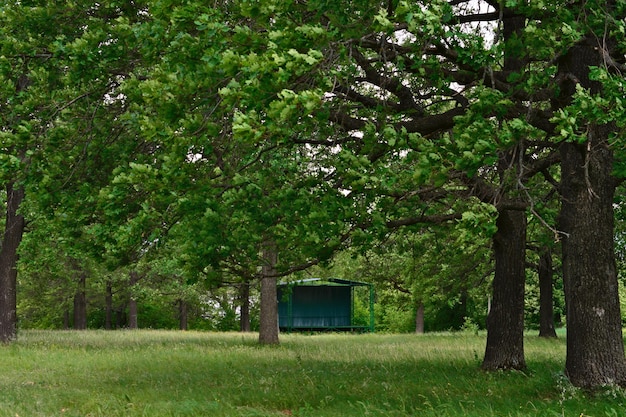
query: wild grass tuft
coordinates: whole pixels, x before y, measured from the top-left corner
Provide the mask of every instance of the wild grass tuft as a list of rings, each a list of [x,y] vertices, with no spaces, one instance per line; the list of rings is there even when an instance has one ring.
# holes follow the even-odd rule
[[[614,416],[626,403],[622,390],[611,387],[592,397],[572,387],[562,373],[565,356],[564,340],[543,340],[530,335],[526,341],[528,370],[524,372],[504,372],[486,373],[479,370],[486,337],[470,332],[416,336],[369,334],[282,335],[282,344],[276,347],[259,347],[256,334],[156,331],[86,332],[25,331],[16,343],[0,347],[0,417],[33,416],[295,416],[303,417],[388,416]]]

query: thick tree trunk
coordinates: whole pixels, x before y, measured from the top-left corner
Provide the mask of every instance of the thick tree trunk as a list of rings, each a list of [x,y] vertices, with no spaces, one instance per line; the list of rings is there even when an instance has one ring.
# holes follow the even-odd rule
[[[239,297],[240,299],[240,332],[250,332],[251,328],[250,321],[250,286],[248,282],[241,284]]]
[[[263,251],[263,259],[261,287],[260,322],[259,343],[264,344],[279,344],[278,314],[277,285],[277,279],[275,276],[275,266],[277,262],[277,251],[275,245],[269,244],[264,244]]]
[[[6,212],[5,227],[2,242],[0,249],[0,342],[7,343],[13,340],[17,337],[17,314],[16,310],[17,306],[16,297],[17,275],[18,249],[23,237],[25,222],[24,216],[17,214],[25,195],[24,190],[22,187],[14,188],[14,183],[9,183],[6,188]]]
[[[575,386],[593,388],[608,384],[626,384],[626,360],[624,355],[618,287],[613,238],[614,227],[613,199],[615,191],[615,181],[611,174],[613,167],[613,154],[608,141],[614,126],[598,125],[590,122],[587,126],[587,139],[586,143],[566,142],[561,145],[562,172],[561,187],[562,206],[559,224],[564,235],[562,242],[563,254],[563,274],[567,313],[567,346],[566,373]],[[601,85],[589,80],[589,66],[601,66],[603,46],[595,36],[589,36],[571,48],[559,63],[559,72],[569,77],[561,86],[565,101],[574,93],[576,81],[593,93],[601,92]]]
[[[128,307],[128,329],[138,329],[138,311],[137,302],[136,298],[132,294],[133,290],[133,286],[139,281],[139,274],[133,270],[130,274],[130,278],[129,285],[131,293],[129,300]]]
[[[539,294],[540,304],[540,308],[539,312],[540,318],[540,324],[539,337],[550,338],[557,338],[554,322],[553,285],[552,255],[549,249],[542,252],[540,256],[538,271],[540,296]]]
[[[86,275],[84,271],[78,271],[78,284],[76,292],[74,296],[74,330],[85,330],[87,327],[87,312],[86,289]]]
[[[563,273],[567,312],[567,349],[566,372],[574,386],[591,387],[614,383],[626,384],[626,362],[624,356],[617,275],[613,244],[613,188],[610,176],[612,167],[610,152],[605,145],[595,141],[601,137],[607,138],[608,132],[602,132],[600,128],[593,128],[591,151],[584,145],[569,143],[563,145],[563,172],[562,187],[563,195],[561,219],[561,227],[566,236],[563,240]]]
[[[486,370],[513,369],[522,369],[526,367],[523,344],[524,319],[525,267],[526,218],[524,211],[501,210],[497,220],[498,230],[493,239],[493,247],[495,259],[495,272],[492,291],[493,297],[490,311],[487,320],[487,343],[482,368]]]
[[[416,324],[415,329],[415,333],[419,334],[423,334],[424,332],[424,306],[423,302],[419,302],[418,307],[416,311],[416,318],[415,320]]]
[[[486,370],[515,369],[522,369],[526,367],[523,341],[524,319],[525,269],[526,215],[524,211],[499,209],[497,224],[498,230],[493,239],[493,251],[495,259],[495,269],[490,310],[487,319],[487,343],[482,368]],[[525,64],[519,50],[515,45],[514,39],[524,30],[526,18],[504,11],[503,34],[505,42],[504,70],[508,73],[515,73],[523,71]],[[516,152],[524,152],[522,143],[516,151],[502,151],[497,169],[503,184],[506,180],[507,174],[515,164]]]

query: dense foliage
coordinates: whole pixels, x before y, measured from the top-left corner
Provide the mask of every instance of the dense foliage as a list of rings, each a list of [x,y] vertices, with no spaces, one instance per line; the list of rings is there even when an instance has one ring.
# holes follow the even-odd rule
[[[0,180],[3,186],[5,222],[0,259],[0,340],[16,338],[16,287],[20,292],[19,309],[26,327],[146,326],[233,329],[237,313],[244,329],[277,321],[263,311],[277,279],[293,279],[312,273],[370,280],[378,286],[379,327],[391,331],[421,329],[488,328],[484,369],[524,369],[523,326],[551,326],[568,311],[568,375],[580,387],[626,382],[614,245],[623,262],[621,216],[620,186],[624,176],[624,6],[620,2],[424,1],[285,2],[270,0],[212,2],[159,0],[106,3],[29,1],[0,5]],[[552,285],[556,275],[564,284]]]

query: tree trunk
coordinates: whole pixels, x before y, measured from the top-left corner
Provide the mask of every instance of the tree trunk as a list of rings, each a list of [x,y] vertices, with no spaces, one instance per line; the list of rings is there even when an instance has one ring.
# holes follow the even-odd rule
[[[522,369],[526,367],[523,342],[524,320],[526,220],[526,212],[509,210],[499,208],[497,223],[498,230],[493,239],[493,251],[495,259],[495,272],[493,281],[491,305],[487,320],[487,343],[482,368],[486,370],[513,369]],[[518,16],[505,10],[503,24],[503,33],[505,44],[504,68],[507,73],[515,73],[523,71],[525,64],[519,50],[515,45],[514,39],[524,30],[526,19],[522,16]],[[525,152],[520,142],[517,150],[503,151],[497,166],[501,184],[505,183],[507,174],[516,163],[515,158],[516,152]]]
[[[540,318],[540,324],[539,337],[550,338],[557,338],[554,322],[553,284],[552,253],[547,249],[540,254],[538,271],[539,281],[539,290],[540,308],[539,312]]]
[[[139,274],[135,271],[130,272],[130,278],[129,285],[131,294],[129,299],[128,308],[128,329],[138,329],[138,314],[137,301],[134,295],[132,294],[134,285],[139,281]]]
[[[138,329],[138,311],[137,302],[136,300],[131,298],[129,301],[128,308],[128,328],[131,329]]]
[[[188,330],[188,305],[186,301],[182,299],[181,298],[178,302],[179,318],[179,329],[184,331]]]
[[[526,367],[523,344],[524,318],[525,268],[526,216],[524,211],[501,210],[497,220],[498,230],[493,239],[493,248],[495,259],[495,272],[492,291],[493,298],[490,311],[487,318],[487,343],[482,368],[486,370],[513,369],[522,369]]]
[[[423,302],[419,302],[418,307],[416,313],[416,318],[415,323],[416,321],[415,333],[418,334],[423,334],[424,332],[424,306]]]
[[[63,329],[65,330],[69,330],[70,328],[70,313],[69,308],[65,308],[64,310],[63,317]]]
[[[240,290],[239,299],[240,297],[240,332],[250,332],[251,328],[250,321],[250,299],[249,301],[250,293],[250,284],[246,282],[241,285]]]
[[[591,122],[586,125],[587,139],[586,143],[566,142],[561,145],[562,176],[561,181],[561,204],[560,226],[564,236],[562,241],[563,257],[563,274],[567,313],[567,346],[566,373],[574,386],[593,388],[608,384],[626,384],[626,360],[624,356],[617,274],[613,240],[614,224],[613,201],[616,183],[611,174],[613,167],[613,154],[608,140],[615,127],[610,125],[598,125]],[[589,67],[602,65],[601,52],[605,46],[598,44],[603,40],[590,35],[572,47],[559,63],[559,72],[570,76],[561,86],[566,101],[576,89],[575,80],[593,93],[601,92],[601,84],[589,81]]]
[[[603,136],[606,141],[608,133],[597,127],[592,129],[590,141],[595,144],[589,152],[584,145],[569,143],[563,145],[562,155],[563,173],[562,184],[563,196],[561,218],[561,227],[566,236],[563,240],[563,273],[567,313],[567,349],[566,372],[573,384],[582,387],[594,387],[606,384],[626,384],[626,362],[624,356],[617,275],[613,244],[613,196],[614,192],[610,175],[612,167],[610,153],[607,147],[596,142]],[[584,173],[586,165],[589,171]]]
[[[125,314],[127,306],[122,304],[118,310],[116,310],[116,328],[120,329],[127,326],[127,315]]]
[[[9,183],[6,187],[6,212],[5,227],[2,242],[0,249],[0,342],[7,343],[13,340],[17,337],[17,326],[16,297],[17,275],[18,248],[22,240],[25,226],[25,220],[23,216],[17,213],[25,196],[24,189],[20,187],[14,188],[14,183]]]
[[[275,275],[275,266],[277,262],[277,251],[275,245],[267,243],[262,247],[263,255],[263,259],[261,287],[260,322],[259,343],[264,344],[279,344],[278,314],[277,285],[277,279]]]
[[[110,280],[107,280],[106,284],[105,307],[105,330],[112,330],[113,301],[113,295],[112,284]]]
[[[86,273],[83,271],[78,271],[78,286],[76,292],[74,296],[74,330],[85,330],[87,327],[87,322],[86,279]]]

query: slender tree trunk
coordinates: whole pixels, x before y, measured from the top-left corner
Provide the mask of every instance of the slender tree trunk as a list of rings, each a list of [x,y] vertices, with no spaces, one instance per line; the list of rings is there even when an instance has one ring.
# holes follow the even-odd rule
[[[137,300],[136,300],[132,298],[128,301],[128,328],[131,329],[135,330],[139,328],[139,324],[137,318]]]
[[[0,342],[7,343],[13,340],[17,337],[17,302],[16,297],[17,275],[18,248],[22,240],[25,226],[25,220],[23,216],[17,213],[25,196],[24,189],[20,187],[14,188],[14,183],[9,183],[6,187],[6,212],[5,227],[0,250]]]
[[[240,292],[239,296],[240,300],[240,332],[250,332],[251,328],[250,323],[250,285],[247,281],[240,286]]]
[[[181,298],[178,302],[179,318],[179,329],[184,331],[188,330],[188,305],[186,301],[182,299]]]
[[[70,328],[70,313],[69,308],[65,308],[63,315],[63,329],[65,330],[69,330]]]
[[[270,243],[265,243],[262,248],[263,254],[263,259],[261,287],[260,322],[259,343],[264,344],[279,344],[278,314],[277,285],[277,279],[275,276],[275,268],[277,261],[277,251],[276,246]]]
[[[486,370],[513,369],[522,369],[526,367],[523,344],[524,318],[525,268],[526,216],[524,211],[501,210],[497,220],[498,230],[493,239],[493,247],[495,259],[495,273],[493,283],[493,297],[490,311],[487,320],[487,343],[482,368]]]
[[[136,298],[132,294],[133,290],[133,286],[139,281],[139,274],[135,271],[131,271],[130,276],[129,285],[131,293],[129,300],[128,307],[128,329],[138,329],[138,313],[137,302]]]
[[[128,306],[128,328],[131,329],[138,329],[138,311],[137,302],[136,300],[131,298],[129,301]]]
[[[539,337],[550,338],[557,338],[554,322],[553,283],[552,252],[547,249],[540,254],[538,273],[539,278],[540,302],[540,324]]]
[[[415,333],[419,334],[423,334],[424,332],[424,306],[423,302],[419,301],[418,306],[416,313],[416,317],[415,322],[416,322]]]
[[[127,306],[123,304],[123,305],[120,306],[119,310],[116,310],[116,328],[120,329],[126,326],[127,326],[127,316],[125,313]]]
[[[113,303],[113,295],[112,284],[110,280],[107,280],[106,284],[105,307],[105,330],[112,330]]]
[[[74,330],[85,330],[87,327],[87,322],[86,279],[86,273],[83,271],[78,271],[78,286],[76,292],[74,296]]]
[[[613,125],[598,125],[590,122],[587,126],[587,139],[586,143],[566,142],[561,145],[562,168],[561,189],[562,205],[559,225],[564,235],[562,242],[563,256],[563,274],[567,313],[567,346],[566,373],[574,386],[593,388],[608,384],[626,384],[626,363],[622,333],[617,274],[613,240],[614,224],[613,201],[616,182],[612,176],[613,162],[613,152],[610,147],[609,138],[614,129]],[[601,52],[606,46],[601,38],[590,35],[572,47],[559,63],[559,72],[568,76],[561,86],[565,101],[574,93],[577,83],[595,93],[601,92],[601,84],[589,80],[589,66],[602,66],[603,59]]]

